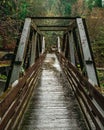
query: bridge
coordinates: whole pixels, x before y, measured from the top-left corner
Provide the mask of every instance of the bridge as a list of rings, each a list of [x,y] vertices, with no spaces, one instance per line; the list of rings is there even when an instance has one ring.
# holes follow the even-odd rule
[[[14,52],[15,56],[14,60],[12,62],[10,71],[8,77],[3,95],[0,98],[0,130],[17,130],[15,129],[24,130],[90,130],[104,130],[104,97],[101,93],[95,65],[91,47],[86,25],[85,20],[79,17],[32,17],[30,18],[26,18],[23,26],[21,30],[22,30],[21,36],[18,40],[16,48]],[[63,39],[58,36],[55,50],[51,53],[46,51],[45,38],[42,31],[56,31],[63,32]],[[38,19],[41,23],[42,20],[52,20],[67,21],[70,23],[67,25],[50,25],[46,24],[36,25],[35,23]]]

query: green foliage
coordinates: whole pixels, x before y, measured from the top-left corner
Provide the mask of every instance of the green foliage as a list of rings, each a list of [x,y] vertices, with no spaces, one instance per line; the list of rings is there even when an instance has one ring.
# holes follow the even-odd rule
[[[7,76],[3,75],[0,74],[0,79],[5,80],[7,80]]]
[[[102,0],[85,0],[86,3],[89,9],[92,10],[93,7],[102,7]]]
[[[11,0],[1,0],[0,3],[1,12],[0,13],[1,14],[4,16],[5,15],[9,15],[13,13],[14,11],[14,7],[15,9],[14,5],[14,1],[13,0],[9,1]]]
[[[65,9],[64,14],[66,15],[70,15],[71,13],[71,4],[70,3],[66,3],[65,5]]]
[[[94,55],[95,53],[95,58],[97,62],[98,66],[103,66],[104,58],[104,29],[103,18],[102,20],[100,19],[99,23],[96,28],[97,30],[95,31],[100,33],[96,33],[98,34],[94,33],[96,34],[94,39],[95,40],[93,45]],[[100,56],[100,60],[99,58]]]
[[[12,16],[19,19],[24,19],[27,15],[29,11],[28,8],[28,2],[25,0],[21,0],[17,2],[16,2],[13,0],[1,0],[0,3],[1,13],[0,11],[0,16],[8,16],[6,17],[11,16]]]
[[[74,1],[70,0],[60,0],[61,5],[63,8],[62,7],[62,12],[65,12],[63,13],[64,17],[65,15],[70,16],[71,15],[72,5],[78,0],[72,0]]]
[[[18,10],[19,8],[18,15],[19,19],[25,19],[28,13],[28,3],[24,0],[23,1],[22,0],[20,4],[19,2]]]
[[[102,0],[95,0],[95,6],[102,7]]]
[[[104,89],[104,71],[101,71],[97,70],[98,77],[100,82],[101,87],[103,87]]]

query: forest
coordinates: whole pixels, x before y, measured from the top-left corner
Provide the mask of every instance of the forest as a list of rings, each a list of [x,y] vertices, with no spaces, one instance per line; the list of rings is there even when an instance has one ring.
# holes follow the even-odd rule
[[[13,51],[16,45],[16,42],[17,40],[20,36],[19,32],[20,28],[23,23],[25,18],[27,17],[34,16],[71,16],[69,17],[79,16],[86,19],[88,29],[91,43],[91,47],[92,46],[95,59],[96,65],[98,68],[103,68],[104,66],[104,7],[104,1],[102,0],[18,0],[0,0],[0,50],[9,51]],[[102,72],[98,71],[98,72],[102,86],[104,86],[104,72]],[[47,35],[51,35],[54,36],[54,34],[55,33],[51,32]],[[46,21],[49,22],[51,21]]]

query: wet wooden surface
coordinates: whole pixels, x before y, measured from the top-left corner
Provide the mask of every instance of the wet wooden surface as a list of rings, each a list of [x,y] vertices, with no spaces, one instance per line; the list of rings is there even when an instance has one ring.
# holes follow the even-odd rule
[[[70,87],[67,82],[65,75],[63,74],[59,64],[55,55],[56,54],[47,54],[46,58],[42,67],[42,74],[40,78],[39,83],[37,87],[34,91],[33,96],[29,104],[26,112],[25,113],[20,127],[19,130],[87,130],[86,125],[81,112],[78,105],[77,101]]]

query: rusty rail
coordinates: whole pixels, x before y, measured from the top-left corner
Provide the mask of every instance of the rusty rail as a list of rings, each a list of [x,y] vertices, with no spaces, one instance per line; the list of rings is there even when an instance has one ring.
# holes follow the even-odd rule
[[[33,66],[32,66],[27,70],[25,75],[21,78],[19,79],[18,84],[14,87],[12,87],[5,95],[4,93],[3,100],[1,97],[0,106],[0,130],[5,130],[3,129],[10,130],[16,130],[20,122],[20,118],[22,117],[24,110],[25,109],[28,102],[31,96],[29,95],[31,95],[34,88],[36,86],[38,77],[41,71],[41,69],[40,69],[45,56],[44,54],[40,56],[40,57]]]
[[[63,69],[65,74],[66,74],[68,81],[70,85],[74,91],[75,94],[77,98],[83,112],[85,116],[87,122],[90,129],[103,130],[104,130],[104,97],[93,85],[89,83],[87,78],[83,77],[81,73],[61,54],[57,54],[59,60]]]

